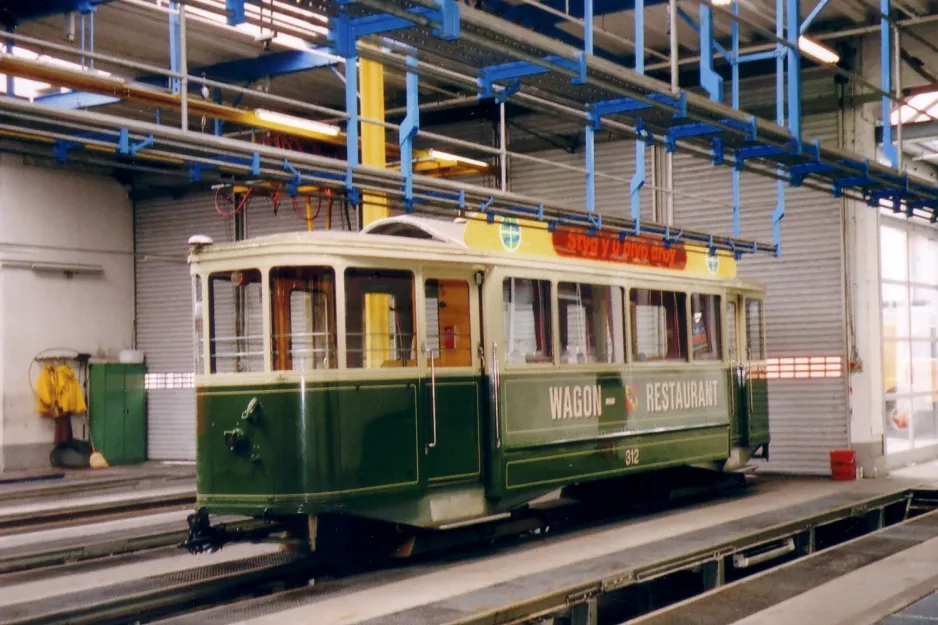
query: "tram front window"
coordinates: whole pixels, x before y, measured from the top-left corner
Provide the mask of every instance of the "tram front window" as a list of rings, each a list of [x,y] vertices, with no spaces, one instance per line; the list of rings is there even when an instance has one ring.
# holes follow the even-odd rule
[[[274,370],[304,371],[322,369],[333,369],[337,367],[335,308],[335,271],[328,267],[282,267],[273,269],[270,274],[272,342],[272,361]]]
[[[211,323],[211,373],[259,372],[264,370],[262,278],[260,271],[251,269],[212,273],[209,278]]]
[[[410,271],[356,268],[346,270],[346,339],[347,367],[353,368],[416,367],[415,332],[414,277]]]

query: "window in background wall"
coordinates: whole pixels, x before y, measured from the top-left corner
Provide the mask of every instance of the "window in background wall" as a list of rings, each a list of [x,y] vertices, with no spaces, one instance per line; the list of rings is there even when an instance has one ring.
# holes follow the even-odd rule
[[[675,361],[687,359],[686,315],[686,295],[682,293],[642,289],[631,289],[630,294],[631,325],[633,359],[637,362],[662,361],[666,360]]]
[[[503,297],[505,362],[512,365],[529,364],[543,364],[552,362],[551,310],[551,283],[546,281],[517,278],[506,278],[503,283]]]
[[[262,323],[262,284],[260,271],[251,269],[210,274],[211,319],[210,323],[211,373],[259,372],[264,370],[264,347]]]
[[[895,223],[881,226],[880,253],[882,284],[883,387],[885,392],[884,421],[885,452],[891,453],[938,444],[938,235],[886,218]]]
[[[624,334],[622,316],[623,310],[622,301],[622,288],[563,282],[558,284],[558,303],[560,350],[560,363],[566,364],[624,363]]]

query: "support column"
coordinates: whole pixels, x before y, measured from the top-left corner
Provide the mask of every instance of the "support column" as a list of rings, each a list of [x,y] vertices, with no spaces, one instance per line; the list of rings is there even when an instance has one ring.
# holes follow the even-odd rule
[[[391,357],[388,341],[390,333],[390,296],[386,294],[368,293],[365,302],[366,311],[365,336],[365,363],[368,368],[379,367]],[[360,113],[362,118],[381,121],[385,120],[384,69],[380,63],[360,58]],[[382,168],[386,168],[386,132],[385,127],[361,121],[361,164]],[[362,194],[362,226],[387,217],[390,213],[386,198],[379,194]]]
[[[847,368],[850,409],[849,434],[851,446],[857,453],[857,460],[866,478],[885,474],[883,451],[884,409],[879,242],[880,212],[862,202],[845,199],[845,254],[847,277],[845,293],[848,321],[852,321],[852,333],[848,322],[848,354],[854,365]],[[878,105],[867,104],[844,110],[844,149],[875,160],[876,150],[874,121],[878,116]],[[873,35],[861,44],[858,69],[867,80],[874,79],[880,68],[875,67],[877,38]]]
[[[360,59],[360,107],[361,117],[381,121],[385,121],[384,69],[382,64],[366,59]],[[386,168],[386,131],[385,127],[362,121],[361,126],[361,164],[382,168]],[[390,216],[390,211],[385,197],[373,194],[363,195],[362,227],[372,222]]]

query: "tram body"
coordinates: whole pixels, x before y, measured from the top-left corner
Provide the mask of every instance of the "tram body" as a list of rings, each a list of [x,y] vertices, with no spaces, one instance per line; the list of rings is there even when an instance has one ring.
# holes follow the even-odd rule
[[[685,465],[727,470],[742,466],[769,444],[762,287],[736,278],[733,257],[652,239],[597,236],[561,227],[551,231],[537,223],[522,227],[514,220],[471,215],[453,222],[405,215],[378,221],[359,233],[322,231],[276,235],[236,243],[195,245],[190,256],[195,308],[198,506],[209,513],[275,518],[339,514],[425,528],[443,528],[509,511],[560,487]]]

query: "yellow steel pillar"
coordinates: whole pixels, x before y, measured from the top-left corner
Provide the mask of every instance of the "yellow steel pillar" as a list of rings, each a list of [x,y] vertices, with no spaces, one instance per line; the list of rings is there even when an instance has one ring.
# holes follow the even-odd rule
[[[369,368],[380,367],[391,359],[390,313],[391,303],[389,295],[373,293],[365,297],[365,366]],[[385,114],[384,81],[384,68],[380,63],[360,58],[360,117],[384,122]],[[361,161],[363,165],[386,168],[386,136],[385,127],[361,121]],[[385,196],[373,194],[362,194],[362,226],[389,216],[390,212]]]
[[[361,117],[383,122],[385,118],[384,69],[380,63],[366,59],[360,59],[360,85]],[[386,132],[385,127],[361,121],[361,130],[362,164],[382,168],[386,167]],[[364,194],[363,199],[363,226],[375,221],[389,216],[389,209],[384,196]]]

